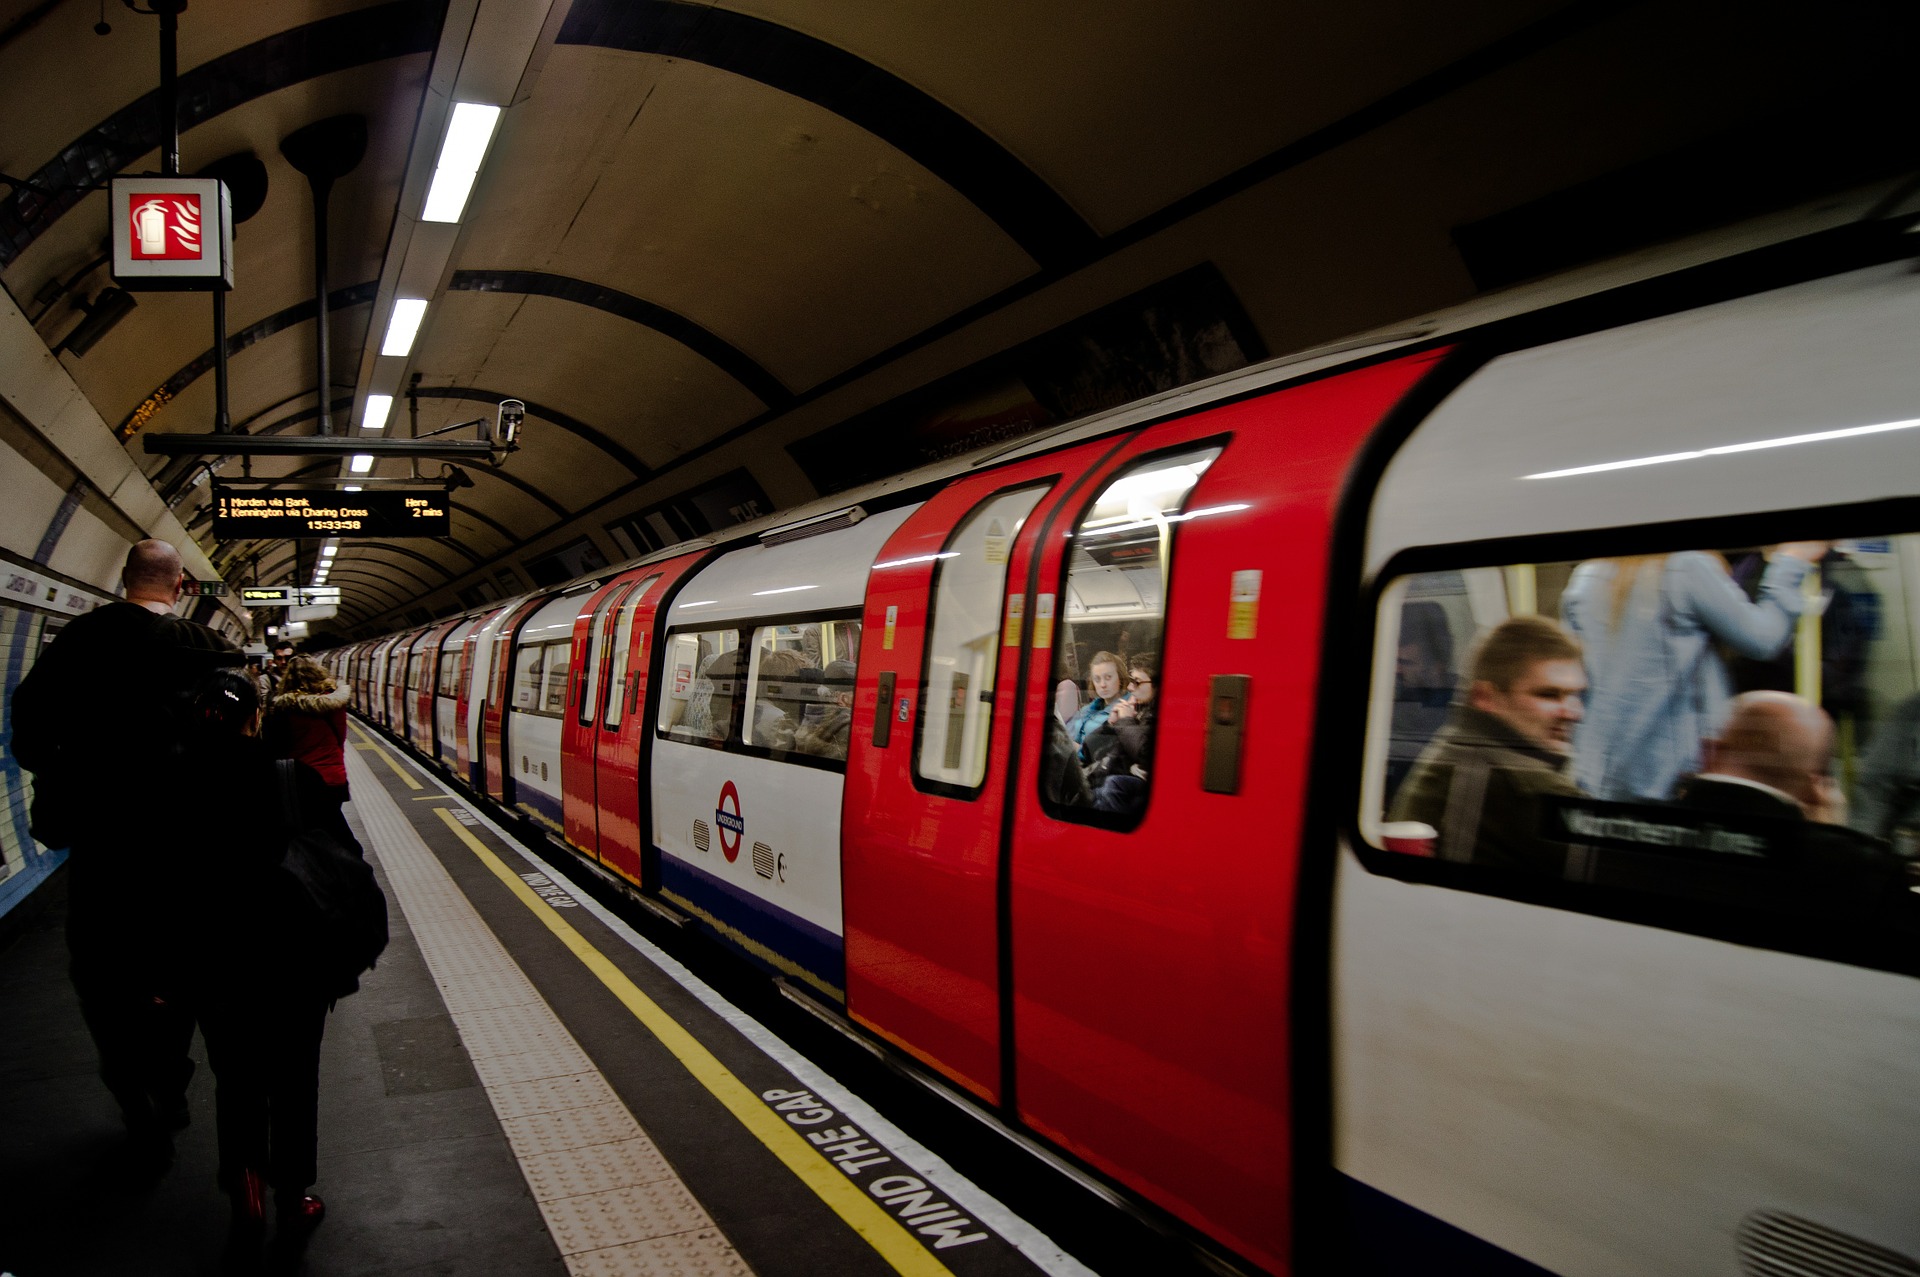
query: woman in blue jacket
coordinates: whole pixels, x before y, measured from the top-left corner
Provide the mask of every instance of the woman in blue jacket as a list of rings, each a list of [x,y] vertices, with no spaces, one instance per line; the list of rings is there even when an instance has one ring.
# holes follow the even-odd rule
[[[1574,742],[1574,779],[1584,791],[1605,800],[1665,801],[1678,780],[1698,770],[1702,741],[1718,732],[1731,694],[1729,678],[1713,643],[1754,659],[1771,659],[1791,643],[1804,603],[1800,586],[1810,567],[1826,551],[1826,543],[1792,543],[1776,547],[1761,578],[1758,599],[1751,599],[1735,584],[1721,555],[1701,551],[1590,561],[1577,567],[1562,598],[1563,621],[1582,643],[1589,684],[1588,703]]]

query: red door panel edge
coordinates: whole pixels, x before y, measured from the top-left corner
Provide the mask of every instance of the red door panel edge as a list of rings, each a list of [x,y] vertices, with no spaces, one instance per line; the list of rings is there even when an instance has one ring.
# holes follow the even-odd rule
[[[1231,441],[1188,498],[1188,511],[1243,506],[1183,522],[1174,538],[1157,692],[1160,701],[1151,796],[1141,825],[1124,833],[1052,818],[1040,807],[1036,733],[1029,732],[1021,767],[1010,868],[1017,1107],[1030,1126],[1268,1269],[1287,1269],[1290,1231],[1288,979],[1293,904],[1332,521],[1342,481],[1365,437],[1438,357],[1435,352],[1369,367],[1152,426],[1129,443],[1079,496],[1042,551],[1041,593],[1059,592],[1066,534],[1114,473],[1163,448],[1230,435]],[[1216,673],[1252,676],[1240,793],[1207,795],[1200,790],[1207,679]],[[1263,572],[1254,638],[1228,637],[1231,575],[1250,568]],[[1023,710],[1030,725],[1052,711],[1051,650],[1036,650]]]

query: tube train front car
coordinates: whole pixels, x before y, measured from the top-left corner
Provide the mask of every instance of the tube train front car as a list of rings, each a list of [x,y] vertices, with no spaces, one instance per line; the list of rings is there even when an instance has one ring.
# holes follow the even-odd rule
[[[1735,686],[1784,686],[1827,708],[1839,782],[1855,785],[1920,684],[1920,505],[1913,486],[1920,411],[1920,286],[1904,221],[1836,225],[1719,259],[1687,249],[1496,297],[1401,334],[1208,382],[986,457],[972,457],[478,612],[329,654],[366,719],[654,903],[682,914],[883,1044],[1242,1264],[1272,1271],[1428,1267],[1579,1274],[1738,1272],[1783,1247],[1841,1257],[1920,1251],[1920,1020],[1912,893],[1863,886],[1813,908],[1752,885],[1773,870],[1764,842],[1720,856],[1685,818],[1596,800],[1544,863],[1486,863],[1469,833],[1388,850],[1393,796],[1452,711],[1476,637],[1512,615],[1560,617],[1576,563],[1708,550],[1737,577],[1777,542],[1827,541],[1786,652],[1725,670]],[[1092,805],[1064,727],[1101,652],[1149,660],[1154,730],[1127,803]]]

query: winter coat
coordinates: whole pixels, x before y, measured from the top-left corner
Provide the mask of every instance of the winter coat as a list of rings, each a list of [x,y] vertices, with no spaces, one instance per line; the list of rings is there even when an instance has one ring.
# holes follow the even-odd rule
[[[1759,600],[1749,600],[1715,556],[1697,551],[1671,554],[1658,574],[1646,573],[1634,585],[1618,625],[1613,623],[1609,601],[1617,564],[1605,559],[1577,567],[1562,598],[1563,619],[1582,645],[1589,686],[1584,718],[1575,734],[1575,780],[1588,794],[1611,801],[1665,801],[1679,779],[1699,769],[1702,741],[1719,732],[1731,697],[1729,677],[1714,647],[1715,640],[1744,656],[1771,658],[1791,642],[1804,604],[1799,587],[1810,566],[1799,558],[1780,556],[1769,563],[1761,579]]]
[[[342,686],[329,693],[291,692],[276,696],[270,704],[265,730],[268,745],[277,757],[294,759],[312,769],[328,786],[341,787],[348,785],[344,759],[344,741],[346,730],[346,706],[351,698],[349,688]]]

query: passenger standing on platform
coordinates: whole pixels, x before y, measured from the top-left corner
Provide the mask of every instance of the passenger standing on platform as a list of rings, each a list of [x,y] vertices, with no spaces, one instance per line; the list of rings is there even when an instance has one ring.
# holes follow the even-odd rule
[[[344,838],[351,839],[339,810],[350,797],[343,753],[349,690],[338,686],[326,667],[309,655],[291,657],[283,674],[280,692],[270,701],[265,723],[265,740],[275,757],[292,759],[313,772],[324,785],[327,803],[320,818],[338,824],[337,832]]]
[[[1758,600],[1750,600],[1731,578],[1726,561],[1718,554],[1697,551],[1586,562],[1575,569],[1562,600],[1563,619],[1582,644],[1591,688],[1586,716],[1575,742],[1575,780],[1594,797],[1616,801],[1665,801],[1680,778],[1699,767],[1702,742],[1720,731],[1731,695],[1730,681],[1714,643],[1755,659],[1769,659],[1791,644],[1804,603],[1800,587],[1812,563],[1827,553],[1827,542],[1779,545],[1761,577]]]
[[[34,833],[44,841],[71,847],[67,934],[74,988],[100,1059],[100,1075],[121,1109],[136,1155],[157,1170],[172,1156],[171,1133],[187,1124],[186,1087],[195,1067],[188,1055],[194,1021],[165,962],[175,921],[170,913],[183,885],[155,831],[177,810],[180,736],[192,692],[216,667],[240,665],[242,657],[233,644],[207,627],[173,615],[183,579],[181,556],[165,541],[144,540],[131,547],[122,574],[126,598],[79,617],[66,626],[20,684],[12,700],[12,752],[35,776]]]
[[[220,672],[208,679],[195,700],[186,757],[191,767],[180,797],[189,810],[224,811],[217,837],[204,826],[182,836],[176,854],[199,886],[177,923],[216,1083],[219,1161],[215,1182],[231,1198],[235,1246],[258,1245],[264,1220],[264,1189],[271,1185],[283,1234],[319,1224],[325,1203],[306,1192],[316,1178],[319,1050],[331,1001],[320,961],[319,919],[295,878],[282,867],[290,835],[274,758],[259,736],[261,711],[253,680],[238,672]],[[308,768],[293,769],[303,811],[321,802],[322,779]]]

